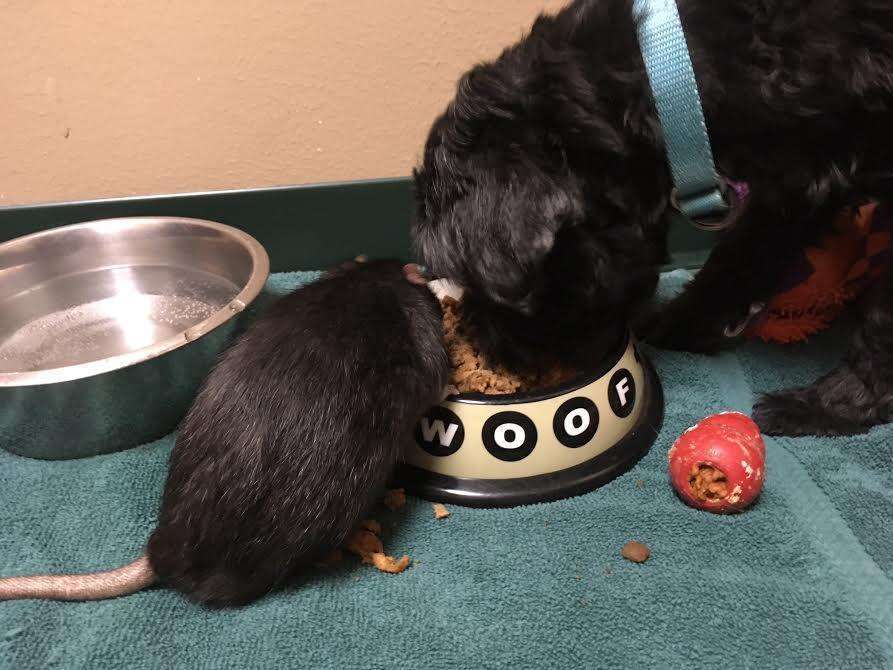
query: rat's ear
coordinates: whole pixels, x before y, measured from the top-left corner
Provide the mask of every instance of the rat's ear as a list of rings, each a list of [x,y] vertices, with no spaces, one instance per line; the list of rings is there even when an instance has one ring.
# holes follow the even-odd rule
[[[422,268],[419,265],[410,263],[403,266],[404,277],[412,284],[422,286],[427,285],[428,281],[424,276]]]

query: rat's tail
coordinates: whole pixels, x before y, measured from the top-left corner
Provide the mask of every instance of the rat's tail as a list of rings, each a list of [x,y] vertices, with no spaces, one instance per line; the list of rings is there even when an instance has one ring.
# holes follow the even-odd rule
[[[0,601],[22,599],[40,599],[74,601],[100,600],[119,597],[137,592],[155,583],[157,578],[149,563],[147,556],[143,555],[129,564],[113,570],[86,574],[52,575],[41,575],[4,578],[0,578]]]

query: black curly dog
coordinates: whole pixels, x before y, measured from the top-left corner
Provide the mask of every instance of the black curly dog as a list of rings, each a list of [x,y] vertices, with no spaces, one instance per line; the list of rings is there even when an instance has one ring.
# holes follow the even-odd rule
[[[637,38],[637,20],[631,0],[578,0],[556,15],[539,17],[528,36],[490,63],[479,65],[462,77],[455,98],[431,129],[421,166],[414,172],[419,206],[413,235],[418,253],[434,274],[456,280],[470,292],[466,313],[489,356],[519,367],[533,366],[545,350],[571,364],[584,362],[584,351],[599,356],[599,333],[606,322],[637,318],[653,293],[665,255],[672,186],[661,133]],[[734,226],[722,235],[707,263],[681,295],[645,321],[641,334],[657,345],[708,353],[735,343],[723,333],[774,292],[796,252],[819,238],[842,207],[870,199],[884,200],[893,175],[888,171],[893,145],[893,1],[876,0],[678,0],[720,173],[750,185],[750,197]],[[893,275],[887,274],[866,303],[864,318],[840,367],[810,387],[764,396],[753,411],[763,431],[773,434],[854,434],[893,419]]]

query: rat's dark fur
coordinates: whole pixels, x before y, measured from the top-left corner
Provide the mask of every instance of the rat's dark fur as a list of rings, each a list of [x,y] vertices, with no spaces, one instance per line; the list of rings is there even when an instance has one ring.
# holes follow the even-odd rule
[[[435,274],[456,280],[469,290],[468,317],[489,356],[511,365],[532,365],[543,350],[576,359],[604,323],[637,318],[653,291],[666,250],[671,184],[660,127],[639,48],[632,0],[577,0],[557,15],[538,18],[528,36],[492,62],[477,66],[461,79],[454,101],[434,124],[415,180],[419,204],[414,236],[419,255]],[[710,259],[684,293],[644,323],[642,333],[657,345],[711,352],[729,344],[722,331],[746,315],[751,304],[771,297],[796,253],[824,233],[841,207],[870,198],[884,200],[893,175],[887,166],[893,146],[893,3],[883,0],[678,0],[720,173],[750,184],[750,202],[733,228],[722,235]],[[767,433],[854,433],[891,418],[893,401],[893,293],[887,281],[875,298],[843,366],[829,378],[805,390],[767,396],[757,405],[755,417]]]
[[[378,261],[343,266],[326,277],[281,299],[262,315],[226,353],[210,374],[181,427],[172,454],[157,526],[149,541],[146,557],[118,570],[100,574],[23,577],[0,580],[0,600],[15,598],[95,599],[128,594],[157,580],[208,606],[238,605],[256,600],[343,543],[383,489],[421,413],[441,400],[450,368],[443,342],[441,308],[426,286],[410,283],[399,262]]]
[[[447,382],[448,362],[442,338],[442,312],[427,287],[411,285],[398,262],[376,261],[343,269],[280,300],[229,350],[210,375],[183,424],[173,451],[158,524],[147,546],[150,563],[161,580],[198,601],[214,605],[241,604],[262,596],[312,561],[341,545],[381,492],[420,415],[439,400]]]

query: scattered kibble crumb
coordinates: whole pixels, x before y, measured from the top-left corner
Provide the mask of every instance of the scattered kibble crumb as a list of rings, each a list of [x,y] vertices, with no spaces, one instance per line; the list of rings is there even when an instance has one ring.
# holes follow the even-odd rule
[[[645,485],[645,481],[641,479],[637,479],[635,483],[636,488],[643,488]]]
[[[411,562],[409,556],[405,555],[399,560],[381,553],[371,554],[371,563],[380,571],[392,574],[398,574],[407,569]],[[370,559],[364,558],[364,562],[368,562]]]
[[[405,493],[405,489],[401,488],[388,490],[383,499],[383,504],[392,511],[396,511],[405,505],[406,501]]]
[[[374,520],[364,520],[349,538],[346,545],[347,550],[359,556],[364,564],[369,564],[386,573],[395,574],[403,572],[410,564],[410,558],[405,554],[400,560],[386,555],[381,541],[377,534],[381,529],[381,524]]]
[[[621,554],[627,560],[637,563],[644,563],[650,558],[650,551],[648,547],[642,543],[635,541],[630,541],[625,544],[622,549]]]
[[[444,505],[436,502],[433,506],[434,514],[436,519],[442,519],[446,518],[450,516],[450,512]]]

